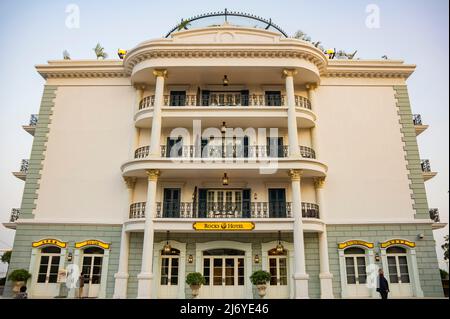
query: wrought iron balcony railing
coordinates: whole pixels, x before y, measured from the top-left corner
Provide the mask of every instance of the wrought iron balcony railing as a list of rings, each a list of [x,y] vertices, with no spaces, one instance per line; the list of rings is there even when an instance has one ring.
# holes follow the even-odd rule
[[[158,202],[156,210],[156,218],[204,218],[208,219],[219,218],[250,218],[254,219],[265,218],[292,218],[292,204],[289,202],[253,202],[249,203],[241,202],[225,202],[221,203],[213,202],[199,203],[183,202],[179,203],[165,202]],[[319,219],[319,205],[311,203],[302,203],[302,217]],[[145,214],[146,202],[135,203],[130,206],[130,219],[140,219],[145,218]]]
[[[439,210],[435,208],[429,210],[430,218],[432,220],[436,223],[439,223],[440,221]]]
[[[421,168],[423,172],[427,173],[432,172],[430,162],[430,160],[421,160]]]
[[[29,165],[29,161],[28,159],[24,159],[21,161],[20,172],[25,173],[29,172],[28,171]]]
[[[251,95],[239,93],[224,92],[222,93],[210,93],[212,94],[202,96],[199,101],[196,95],[164,95],[163,102],[163,106],[237,106],[235,107],[244,106],[286,106],[286,99],[285,95],[265,94],[266,95],[256,94],[251,94]],[[154,106],[155,101],[155,97],[153,94],[142,99],[139,104],[139,110],[150,108]],[[311,110],[311,105],[310,100],[302,96],[296,95],[295,98],[295,106]]]
[[[32,114],[30,117],[29,126],[36,126],[38,121],[38,115],[36,114]]]
[[[260,145],[244,146],[240,147],[236,145],[217,145],[208,145],[203,147],[191,145],[183,145],[178,147],[163,145],[160,148],[160,156],[167,158],[282,158],[289,157],[289,146],[276,146]],[[316,158],[315,152],[312,148],[304,146],[299,146],[301,158],[314,159]],[[149,156],[149,146],[139,147],[135,152],[135,159],[142,159]]]
[[[19,218],[20,213],[20,209],[16,208],[13,208],[11,211],[10,219],[10,223],[15,223]]]
[[[414,114],[413,117],[413,121],[414,125],[418,126],[423,125],[422,120],[422,118],[420,114]]]

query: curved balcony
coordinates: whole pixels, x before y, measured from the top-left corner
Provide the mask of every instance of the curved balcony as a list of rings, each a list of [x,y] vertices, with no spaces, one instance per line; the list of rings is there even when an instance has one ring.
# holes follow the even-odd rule
[[[219,179],[226,171],[233,180],[253,178],[261,174],[270,179],[286,178],[290,170],[302,170],[304,178],[322,177],[326,176],[327,166],[316,159],[315,151],[311,148],[304,146],[299,146],[300,156],[290,156],[288,146],[265,146],[267,145],[242,147],[231,146],[223,148],[222,146],[206,146],[202,147],[189,145],[184,145],[180,147],[170,147],[163,145],[160,149],[160,153],[155,156],[151,156],[149,146],[140,147],[135,151],[134,158],[121,166],[123,176],[144,178],[147,170],[155,169],[160,170],[165,178],[196,178],[200,169],[204,178]]]
[[[249,119],[255,120],[260,127],[287,127],[287,108],[285,96],[256,95],[258,94],[242,95],[239,93],[231,93],[229,94],[211,94],[205,98],[198,99],[196,95],[188,95],[179,97],[166,95],[164,97],[164,105],[162,109],[163,125],[169,127],[192,127],[192,120],[201,120],[203,126],[216,126],[218,117],[222,121],[226,121],[231,127],[247,127]],[[295,100],[297,115],[297,125],[301,128],[310,128],[315,126],[316,114],[312,111],[310,101],[305,97],[296,94]],[[136,127],[141,128],[148,128],[152,127],[153,109],[155,99],[154,94],[143,98],[139,104],[139,108],[134,117]]]
[[[28,172],[29,164],[29,160],[27,159],[23,159],[21,162],[20,170],[12,173],[15,177],[24,181],[26,180],[26,176]]]
[[[175,204],[171,203],[165,203],[157,202],[156,214],[155,218],[159,219],[170,218],[195,219],[238,219],[285,218],[293,218],[292,211],[292,202],[252,202],[248,204],[231,202],[227,203],[205,203],[203,211],[201,204],[190,202],[183,202]],[[129,219],[145,219],[146,202],[138,202],[130,205]],[[302,202],[302,217],[307,218],[320,219],[319,208],[317,204]]]
[[[437,175],[437,172],[432,171],[431,167],[430,160],[426,159],[422,160],[421,161],[421,167],[424,180],[425,181],[427,181],[431,179]]]

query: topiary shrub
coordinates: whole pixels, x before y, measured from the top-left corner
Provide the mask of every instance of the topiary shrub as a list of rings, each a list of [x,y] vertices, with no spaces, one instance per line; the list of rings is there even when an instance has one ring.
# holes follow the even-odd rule
[[[18,282],[22,282],[20,281],[26,282],[30,277],[31,279],[31,275],[27,270],[23,269],[16,269],[9,274],[8,279],[8,280]]]
[[[201,273],[196,272],[194,273],[189,273],[186,278],[186,283],[191,286],[200,286],[205,284],[205,279]]]
[[[270,281],[271,275],[267,271],[259,270],[257,271],[255,271],[250,277],[250,279],[253,285],[263,285]]]

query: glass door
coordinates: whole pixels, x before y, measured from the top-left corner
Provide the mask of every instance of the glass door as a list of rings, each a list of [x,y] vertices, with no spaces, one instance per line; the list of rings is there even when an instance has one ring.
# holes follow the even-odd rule
[[[181,189],[172,189],[166,188],[165,190],[164,188],[163,210],[163,217],[166,218],[178,218],[180,217],[180,213]]]
[[[269,272],[271,275],[268,292],[268,298],[279,299],[284,299],[289,298],[288,275],[288,263],[287,252],[286,250],[280,253],[275,249],[273,249],[268,252],[268,260]]]
[[[61,248],[50,246],[42,249],[41,252],[39,264],[38,273],[36,281],[36,286],[33,292],[35,296],[44,297],[54,297],[59,295],[59,286],[60,286],[57,282],[59,268]]]
[[[399,247],[391,247],[387,249],[387,257],[389,276],[389,280],[390,288],[392,296],[397,297],[409,297],[413,296],[413,292],[410,279],[408,263],[407,252],[405,248]]]
[[[284,218],[287,216],[286,211],[286,193],[285,189],[269,189],[269,217],[272,218]]]
[[[242,216],[242,190],[207,190],[207,205],[208,217],[213,218],[236,218]]]
[[[82,271],[84,279],[83,297],[93,298],[97,298],[99,295],[102,277],[102,273],[103,257],[104,252],[103,249],[96,247],[92,247],[90,248],[86,248],[83,252],[83,258]]]

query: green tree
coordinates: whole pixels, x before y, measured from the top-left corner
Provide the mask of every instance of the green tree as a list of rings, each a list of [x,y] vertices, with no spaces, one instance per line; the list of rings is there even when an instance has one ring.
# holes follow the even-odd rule
[[[447,235],[444,237],[445,241],[444,244],[441,246],[444,251],[444,258],[445,260],[449,260],[449,235]]]
[[[1,261],[4,263],[8,263],[8,264],[10,263],[11,255],[12,251],[6,251],[6,253],[5,251],[1,257]]]

